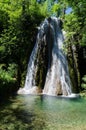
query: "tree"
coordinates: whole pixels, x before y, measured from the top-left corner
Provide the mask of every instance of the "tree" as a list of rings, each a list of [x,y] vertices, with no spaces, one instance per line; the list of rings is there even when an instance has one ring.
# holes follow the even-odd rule
[[[2,21],[1,28],[2,28],[1,32],[0,41],[0,64],[1,68],[0,71],[9,76],[3,77],[5,78],[0,77],[1,81],[0,83],[3,87],[3,83],[5,79],[7,86],[9,86],[8,82],[8,78],[9,79],[11,83],[13,80],[10,79],[15,78],[16,83],[17,83],[15,87],[19,88],[19,87],[24,85],[24,81],[26,72],[27,65],[29,58],[30,55],[36,40],[37,27],[45,16],[45,14],[41,12],[41,5],[40,5],[34,0],[33,2],[32,0],[28,2],[25,0],[21,0],[17,1],[17,0],[15,2],[8,0],[4,2],[3,0],[2,0],[0,5],[3,9],[3,11],[4,13],[1,12],[1,16],[3,17]],[[10,67],[10,71],[11,73],[7,72],[9,71],[9,65],[12,66],[14,65],[12,64],[16,65],[15,69],[16,77],[15,75],[13,76],[10,74],[13,72],[12,67]],[[10,90],[10,87],[7,87],[7,89],[9,88]],[[4,19],[7,19],[5,22]]]

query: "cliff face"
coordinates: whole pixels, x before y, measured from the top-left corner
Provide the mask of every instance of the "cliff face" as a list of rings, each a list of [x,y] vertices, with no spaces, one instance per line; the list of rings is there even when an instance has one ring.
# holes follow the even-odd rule
[[[70,45],[68,49],[68,56],[69,70],[70,76],[72,83],[72,88],[73,92],[77,93],[80,92],[81,88],[81,80],[83,75],[86,74],[85,69],[86,63],[86,59],[85,61],[83,57],[82,53],[83,55],[83,50],[81,50],[79,45]]]

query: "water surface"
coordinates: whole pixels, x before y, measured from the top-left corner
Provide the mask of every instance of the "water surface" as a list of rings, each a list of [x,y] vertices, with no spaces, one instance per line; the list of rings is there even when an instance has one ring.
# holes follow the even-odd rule
[[[39,96],[23,95],[19,95],[17,96],[6,103],[1,105],[0,108],[0,130],[86,130],[86,99],[82,98],[74,99],[67,99],[54,97],[46,96]]]

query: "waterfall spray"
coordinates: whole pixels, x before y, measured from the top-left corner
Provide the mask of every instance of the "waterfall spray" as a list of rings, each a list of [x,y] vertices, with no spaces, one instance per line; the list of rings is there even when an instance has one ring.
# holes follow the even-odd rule
[[[29,64],[28,62],[28,67],[25,84],[24,88],[20,89],[18,92],[18,93],[29,94],[36,94],[41,93],[51,95],[62,95],[67,96],[71,94],[71,83],[68,70],[68,65],[66,57],[62,49],[63,48],[64,40],[63,34],[61,28],[61,23],[60,19],[59,19],[55,17],[51,17],[46,19],[45,19],[43,23],[40,25],[39,29],[35,46],[30,57]],[[40,78],[40,75],[42,76],[43,72],[40,74],[40,69],[39,65],[41,61],[44,67],[45,65],[46,67],[46,72],[45,77],[43,83],[44,85],[43,87],[39,86],[37,86],[37,82],[36,80],[39,75],[39,80],[43,80],[43,79]],[[42,55],[43,55],[47,57],[46,60],[44,56],[44,59]],[[43,60],[45,60],[48,62],[43,62]],[[41,57],[42,56],[42,60],[41,60],[40,56]],[[45,53],[46,51],[46,55]]]

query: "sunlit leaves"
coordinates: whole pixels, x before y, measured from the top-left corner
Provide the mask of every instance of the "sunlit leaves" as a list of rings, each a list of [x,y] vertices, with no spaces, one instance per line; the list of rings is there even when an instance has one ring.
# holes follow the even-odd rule
[[[82,88],[86,89],[86,75],[84,75],[82,79],[82,85],[81,83]]]
[[[56,2],[52,7],[52,14],[53,14],[58,17],[61,15],[61,7],[59,3],[57,4]]]
[[[72,32],[70,31],[76,32],[77,31],[78,33],[79,29],[79,23],[77,19],[76,15],[75,15],[72,13],[68,15],[65,15],[65,21],[64,26],[67,31],[68,29],[68,32]]]
[[[70,14],[70,15],[65,17],[66,21],[65,28],[67,30],[70,32],[70,31],[74,31],[75,32],[75,36],[74,41],[78,42],[76,43],[78,44],[86,46],[86,32],[85,34],[86,30],[86,1],[85,0],[81,0],[71,1],[72,0],[68,1],[68,0],[67,1],[72,8],[72,14]]]
[[[6,64],[1,64],[0,67],[0,80],[2,80],[4,85],[5,83],[9,82],[8,83],[12,81],[15,82],[16,78],[16,64],[9,64],[8,70],[7,67],[4,65]]]

